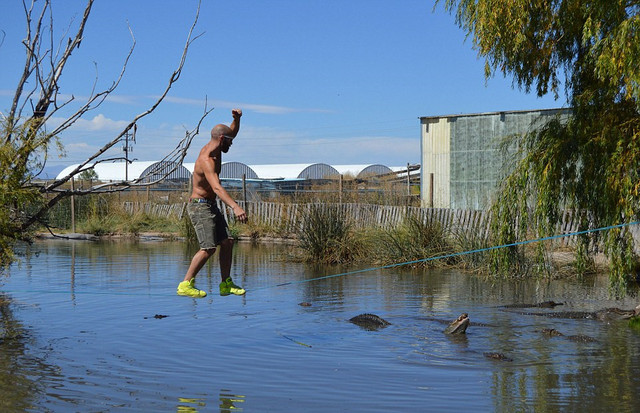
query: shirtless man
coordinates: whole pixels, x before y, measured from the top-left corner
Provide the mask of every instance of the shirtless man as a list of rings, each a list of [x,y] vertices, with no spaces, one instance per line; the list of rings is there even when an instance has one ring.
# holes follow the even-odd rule
[[[229,237],[227,223],[216,204],[216,196],[227,205],[232,208],[236,218],[242,222],[246,222],[247,216],[244,210],[235,202],[221,185],[219,177],[222,161],[222,153],[227,153],[240,128],[240,119],[243,112],[239,109],[232,109],[233,122],[228,126],[219,123],[211,131],[211,139],[201,150],[195,164],[193,174],[193,189],[187,208],[188,213],[197,235],[200,249],[194,256],[183,281],[178,285],[177,294],[194,297],[204,297],[208,294],[202,290],[195,288],[195,277],[210,257],[215,253],[216,247],[220,246],[219,258],[221,275],[220,294],[224,296],[229,294],[244,295],[246,290],[234,284],[230,276],[232,256],[233,239]]]

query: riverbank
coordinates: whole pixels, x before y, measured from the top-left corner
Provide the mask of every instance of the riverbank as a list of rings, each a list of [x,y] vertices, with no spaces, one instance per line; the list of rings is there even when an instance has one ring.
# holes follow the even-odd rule
[[[167,233],[152,231],[153,232],[130,233],[118,233],[101,235],[97,235],[85,233],[61,233],[57,234],[45,233],[37,233],[34,238],[41,239],[63,239],[81,241],[121,240],[158,241],[187,241],[186,237],[177,233]],[[257,237],[249,235],[240,235],[233,238],[239,242],[258,242],[284,244],[294,244],[298,241],[294,236],[287,238],[281,237],[265,236]]]

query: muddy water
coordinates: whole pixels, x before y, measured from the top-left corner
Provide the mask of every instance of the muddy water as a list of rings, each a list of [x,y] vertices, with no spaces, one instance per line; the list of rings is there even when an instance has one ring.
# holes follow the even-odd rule
[[[314,281],[307,280],[348,271],[354,268],[312,267],[284,260],[289,247],[238,245],[234,253],[234,280],[249,290],[245,297],[221,297],[216,293],[219,276],[216,260],[202,271],[196,284],[210,294],[201,300],[174,295],[193,252],[178,242],[118,242],[106,243],[43,241],[21,249],[21,259],[0,280],[0,411],[199,411],[203,412],[452,411],[640,411],[640,333],[623,323],[553,318],[521,312],[590,311],[608,307],[633,308],[639,303],[634,295],[615,301],[607,297],[606,280],[596,278],[582,281],[492,281],[450,270],[380,270]],[[368,332],[346,320],[363,312],[376,313],[393,324],[381,330]],[[464,337],[444,335],[445,322],[464,312],[469,313],[472,323]],[[511,311],[496,307],[508,303],[533,303],[548,300],[564,302],[562,307]],[[549,338],[539,331],[551,327],[565,335]],[[583,335],[593,340],[571,341],[570,335]],[[503,361],[486,357],[484,353],[500,353]]]

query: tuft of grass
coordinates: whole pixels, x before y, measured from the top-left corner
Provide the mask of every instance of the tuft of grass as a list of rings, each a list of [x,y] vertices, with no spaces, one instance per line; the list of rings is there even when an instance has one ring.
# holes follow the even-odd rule
[[[387,233],[384,237],[384,244],[386,251],[380,251],[381,255],[385,258],[385,264],[393,263],[410,262],[453,253],[454,249],[445,232],[442,226],[439,222],[431,221],[425,221],[415,216],[408,216],[405,220],[404,224],[396,230]],[[423,266],[439,266],[451,264],[455,261],[451,258],[434,261],[425,261],[420,264]]]
[[[460,255],[456,257],[457,264],[466,270],[470,270],[481,273],[488,273],[489,268],[488,264],[490,257],[490,252],[485,250],[490,247],[488,238],[482,234],[474,232],[462,231],[455,231],[452,237],[452,241],[456,252],[463,252],[478,251]]]
[[[301,227],[298,233],[299,246],[303,253],[305,260],[310,261],[328,263],[345,263],[353,261],[356,254],[358,243],[348,219],[342,214],[338,205],[332,204],[309,204],[308,208],[301,220]]]
[[[170,217],[160,217],[154,216],[144,213],[139,213],[131,215],[121,212],[112,212],[106,215],[93,214],[78,222],[77,227],[79,231],[95,235],[124,234],[138,235],[143,232],[158,232],[179,234],[181,231],[180,221],[176,218]]]

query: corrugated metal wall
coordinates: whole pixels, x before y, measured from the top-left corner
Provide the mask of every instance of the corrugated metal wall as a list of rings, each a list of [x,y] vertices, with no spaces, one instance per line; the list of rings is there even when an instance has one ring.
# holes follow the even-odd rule
[[[450,204],[450,128],[448,118],[424,118],[421,125],[422,131],[421,190],[423,207],[449,208]],[[433,189],[431,186],[433,181]]]
[[[422,205],[427,207],[483,210],[491,205],[498,184],[507,171],[503,170],[506,164],[505,154],[499,150],[500,143],[506,136],[521,135],[534,129],[551,116],[561,115],[566,117],[570,112],[565,109],[498,112],[491,113],[438,117],[421,118],[422,134]],[[434,177],[433,205],[429,205],[430,201],[430,172]]]

